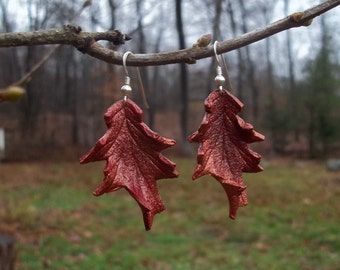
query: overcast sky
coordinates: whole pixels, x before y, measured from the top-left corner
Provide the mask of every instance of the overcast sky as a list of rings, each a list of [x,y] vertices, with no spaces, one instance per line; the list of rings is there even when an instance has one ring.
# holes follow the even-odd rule
[[[161,4],[167,8],[164,12],[167,17],[167,24],[164,29],[162,51],[169,50],[176,50],[178,45],[177,41],[173,1],[162,2],[160,1],[144,1],[144,10],[147,10],[144,20],[147,33],[154,33],[159,29],[154,25],[160,13]],[[203,34],[211,33],[211,14],[208,12],[204,13],[204,8],[197,8],[197,5],[204,5],[198,0],[186,0],[183,7],[185,26],[185,30],[188,48]],[[301,27],[290,30],[293,38],[293,47],[295,58],[298,63],[307,61],[308,58],[312,58],[318,49],[320,38],[320,19],[318,16],[309,27]],[[90,9],[84,11],[82,19],[77,22],[84,30],[91,31],[106,31],[110,25],[110,15],[106,6],[106,1],[102,0],[92,0],[93,4],[92,9],[99,5],[100,7],[98,16],[102,23],[96,26],[91,25],[89,19]],[[117,3],[124,3],[119,7],[124,9],[123,15],[117,13],[117,28],[123,32],[128,33],[136,28],[137,21],[135,13],[135,0],[124,0],[123,2],[117,1]],[[11,17],[16,26],[16,31],[27,31],[27,9],[24,4],[27,0],[7,0],[9,7]],[[337,27],[340,25],[340,8],[339,7],[330,11],[325,14],[326,22],[331,29],[333,42],[340,45],[340,32]],[[320,0],[302,0],[296,1],[290,0],[289,14],[301,11],[320,3]],[[271,22],[278,20],[285,17],[284,10],[283,1],[276,1],[275,10],[272,17]],[[273,46],[277,46],[277,51],[284,50],[279,46],[285,46],[284,40],[286,36],[285,33],[280,33],[271,38]],[[249,22],[251,29],[265,26],[259,15],[259,19],[253,22]],[[285,62],[284,55],[275,53],[275,59],[279,64]],[[227,39],[232,38],[231,32],[228,28],[227,31],[222,30],[222,38]],[[229,23],[229,18],[221,18],[223,26],[228,27]],[[248,0],[246,4],[251,4],[250,1],[256,5],[257,2],[261,3],[261,0]],[[126,44],[124,50],[130,50],[129,46],[133,46],[131,42]],[[249,46],[264,46],[262,41]],[[148,26],[150,20],[154,23]],[[52,27],[58,27],[61,25],[56,25]]]

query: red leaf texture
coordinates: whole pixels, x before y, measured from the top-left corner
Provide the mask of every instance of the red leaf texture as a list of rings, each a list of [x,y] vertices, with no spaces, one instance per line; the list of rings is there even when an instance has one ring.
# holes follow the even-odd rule
[[[241,111],[243,104],[235,97],[225,90],[214,90],[205,101],[205,110],[206,112],[199,129],[188,138],[189,142],[195,142],[200,143],[197,156],[197,165],[192,176],[193,180],[207,174],[211,175],[221,183],[228,197],[229,203],[229,217],[233,219],[236,217],[238,207],[247,205],[247,196],[245,191],[246,187],[242,179],[242,172],[258,172],[263,170],[259,164],[262,156],[249,149],[247,144],[250,143],[264,140],[264,136],[254,130],[251,124],[244,122],[237,114]]]
[[[104,118],[108,128],[107,132],[98,141],[88,153],[80,158],[80,163],[84,163],[103,160],[107,161],[104,171],[105,178],[100,186],[92,193],[96,196],[115,191],[121,188],[125,188],[138,203],[142,211],[146,231],[150,230],[152,225],[154,215],[166,209],[158,192],[156,180],[163,178],[173,178],[178,176],[174,163],[169,160],[159,152],[175,144],[174,140],[165,138],[150,130],[148,126],[142,122],[142,110],[132,101],[128,99],[125,101],[119,101],[113,104],[104,115]]]

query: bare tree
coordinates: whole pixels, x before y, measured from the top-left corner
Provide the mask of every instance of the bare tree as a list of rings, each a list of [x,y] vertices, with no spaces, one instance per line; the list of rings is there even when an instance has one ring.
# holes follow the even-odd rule
[[[212,31],[213,29],[212,39],[213,41],[217,40],[218,42],[221,38],[221,29],[220,29],[222,10],[223,12],[222,6],[223,2],[222,0],[219,0],[215,1],[214,11],[215,15],[212,24],[213,24]],[[211,78],[213,78],[213,74],[215,73],[215,58],[212,58],[209,70],[208,75],[207,93],[209,94],[211,90]]]
[[[107,0],[109,8],[110,8],[110,15],[111,15],[110,17],[111,21],[110,25],[110,29],[116,29],[116,13],[117,7],[116,0]]]
[[[148,100],[149,104],[150,104],[149,113],[149,124],[151,129],[153,129],[155,122],[155,115],[158,108],[157,100],[158,100],[160,95],[158,94],[161,88],[160,83],[160,69],[156,66],[153,70],[151,82],[152,82],[149,86],[149,93],[153,98]],[[155,52],[159,52],[160,50],[161,44],[162,42],[165,25],[164,20],[164,14],[165,16],[163,5],[161,5],[160,8],[159,13],[159,17],[157,27],[157,35],[156,37],[153,51]]]
[[[253,119],[252,118],[252,122],[256,122],[258,118],[259,114],[259,91],[255,76],[256,71],[254,62],[252,58],[249,46],[245,46],[246,60],[246,66],[247,82],[249,85],[251,91],[252,111],[251,115]],[[241,28],[243,32],[243,33],[247,33],[249,31],[248,26],[247,18],[249,18],[246,8],[244,0],[240,0],[239,3],[240,4],[241,16],[242,20],[241,21]]]
[[[180,65],[180,75],[179,73],[180,79],[181,101],[180,119],[182,136],[181,137],[183,145],[186,143],[188,132],[188,103],[188,73],[186,64],[182,63]],[[182,16],[182,0],[175,0],[176,12],[176,25],[178,36],[179,45],[179,49],[183,49],[186,48],[183,19]]]
[[[244,98],[244,85],[245,77],[244,79],[245,71],[244,73],[245,68],[244,53],[244,48],[240,48],[236,50],[237,52],[237,68],[238,72],[237,81],[237,86],[235,89],[237,95],[242,101]],[[228,4],[227,8],[228,16],[230,20],[231,29],[234,37],[236,37],[238,33],[237,30],[237,26],[235,17],[234,12],[234,8],[231,0],[228,0],[227,4]]]
[[[6,66],[6,68],[1,70],[2,75],[3,79],[2,78],[3,83],[9,84],[17,79],[13,76],[17,76],[19,74],[21,74],[22,70],[19,64],[20,63],[18,55],[18,51],[17,48],[11,48],[7,51],[3,51],[1,54],[0,60],[3,66]],[[8,13],[8,1],[2,0],[0,0],[1,22],[1,26],[0,31],[3,32],[11,32],[13,31],[12,22],[10,21],[10,17]]]
[[[287,50],[288,68],[288,100],[289,98],[288,106],[288,110],[289,116],[291,120],[292,128],[294,132],[295,138],[297,141],[299,136],[298,123],[300,120],[297,114],[298,100],[297,101],[296,90],[295,67],[294,59],[293,55],[292,42],[291,31],[287,30],[289,31],[286,31],[286,46]],[[287,17],[289,13],[289,7],[290,1],[288,0],[284,0],[284,13]]]
[[[136,0],[136,4],[137,22],[137,26],[138,40],[139,40],[138,45],[138,51],[143,54],[147,53],[147,41],[144,29],[143,16],[144,18],[143,9],[143,1],[141,0]],[[142,90],[140,91],[144,91],[149,89],[149,78],[148,69],[144,68],[140,70],[141,80],[142,78],[142,83],[144,86]],[[145,93],[141,93],[143,100],[145,97]],[[146,106],[147,105],[144,99],[144,106]],[[149,118],[151,118],[150,115],[149,113]]]
[[[293,53],[292,48],[292,44],[291,31],[287,30],[286,33],[286,38],[287,56],[288,60],[289,78],[289,88],[292,90],[290,91],[294,91],[295,87],[295,73]],[[289,0],[284,0],[284,12],[285,16],[288,16],[289,6]]]
[[[272,144],[271,150],[274,152],[282,152],[285,146],[286,142],[286,135],[289,131],[282,131],[286,128],[280,119],[284,119],[281,112],[278,107],[277,101],[275,96],[277,92],[274,74],[273,66],[273,62],[271,58],[272,48],[271,38],[267,38],[265,41],[265,52],[266,66],[265,87],[267,90],[268,97],[265,106],[265,124],[269,130],[269,137]],[[269,24],[274,8],[275,3],[271,1],[263,1],[260,7],[264,20],[264,24]]]

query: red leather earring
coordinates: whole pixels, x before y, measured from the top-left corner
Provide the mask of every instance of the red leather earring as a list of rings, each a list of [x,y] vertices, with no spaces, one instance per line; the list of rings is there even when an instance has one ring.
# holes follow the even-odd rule
[[[214,80],[219,88],[211,92],[205,101],[205,115],[198,130],[188,138],[189,142],[197,142],[199,145],[197,156],[197,165],[192,176],[193,180],[207,174],[211,175],[221,183],[228,197],[229,203],[229,218],[235,219],[239,205],[244,207],[247,203],[246,186],[243,182],[242,177],[242,172],[257,172],[262,171],[262,167],[259,165],[261,156],[249,149],[247,144],[258,141],[263,141],[265,137],[254,130],[252,125],[246,122],[237,115],[241,110],[243,106],[242,102],[222,87],[225,79],[222,75],[222,71],[217,54],[217,41],[214,44],[214,51],[218,63],[217,70],[217,75]]]
[[[136,201],[139,205],[143,214],[145,229],[150,231],[152,224],[154,215],[166,209],[158,192],[156,180],[164,178],[173,178],[178,176],[174,163],[160,153],[163,150],[175,144],[174,140],[165,138],[151,130],[142,120],[142,110],[132,100],[128,99],[128,95],[131,91],[130,80],[126,67],[126,61],[128,56],[132,52],[126,52],[123,57],[123,65],[126,73],[125,82],[121,89],[125,99],[116,102],[108,109],[104,116],[105,121],[108,128],[104,136],[100,138],[90,151],[80,158],[80,163],[85,163],[95,161],[106,160],[106,165],[104,171],[105,178],[102,183],[93,193],[96,196],[115,191],[121,188],[125,188]]]

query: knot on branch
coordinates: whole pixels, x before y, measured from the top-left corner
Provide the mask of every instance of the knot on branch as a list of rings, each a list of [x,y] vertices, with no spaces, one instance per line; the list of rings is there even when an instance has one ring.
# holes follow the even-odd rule
[[[110,30],[105,32],[91,33],[81,32],[81,28],[74,28],[74,26],[67,25],[67,31],[72,31],[73,35],[75,33],[77,34],[79,38],[76,38],[76,43],[73,44],[78,50],[84,53],[86,53],[88,48],[95,42],[101,40],[105,40],[111,42],[113,45],[118,46],[126,43],[124,42],[132,39],[131,38],[131,37],[123,33],[118,30]]]
[[[115,30],[111,30],[107,31],[108,37],[109,38],[107,40],[111,41],[114,45],[121,45],[126,43],[124,42],[132,39],[132,38],[126,34],[123,33],[116,29]]]
[[[311,24],[313,20],[314,19],[305,19],[304,17],[304,13],[302,12],[297,12],[290,15],[290,17],[291,21],[295,23],[299,26],[301,25],[303,26],[307,26],[311,25]]]
[[[64,25],[64,27],[63,27],[65,31],[70,32],[77,34],[79,34],[82,30],[82,28],[80,26],[71,24],[67,24],[69,25]]]
[[[66,24],[68,25],[64,25],[63,28],[67,34],[73,36],[71,37],[75,37],[74,39],[75,41],[73,45],[80,51],[84,53],[86,52],[86,49],[90,46],[93,41],[94,43],[94,38],[92,37],[84,37],[79,39],[77,38],[81,32],[82,30],[82,28],[80,26],[72,24]]]

